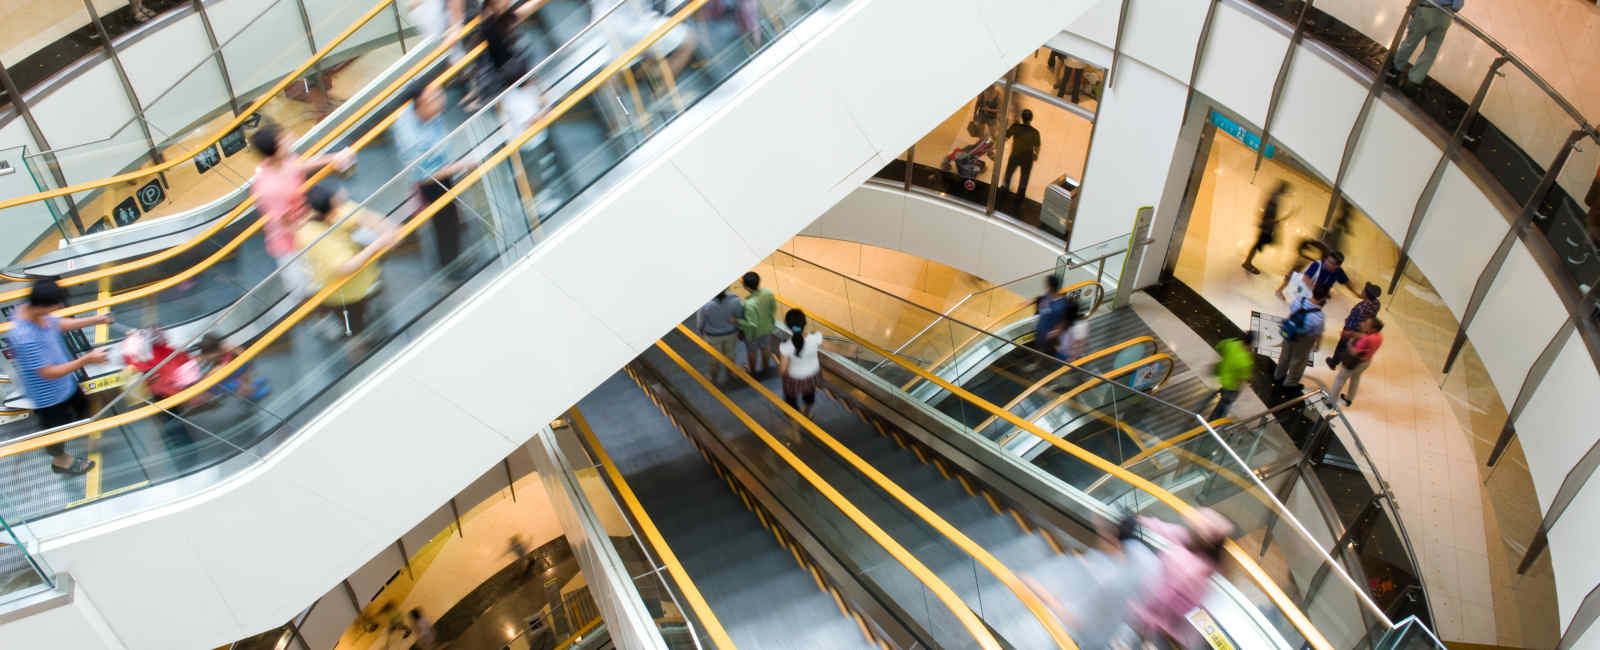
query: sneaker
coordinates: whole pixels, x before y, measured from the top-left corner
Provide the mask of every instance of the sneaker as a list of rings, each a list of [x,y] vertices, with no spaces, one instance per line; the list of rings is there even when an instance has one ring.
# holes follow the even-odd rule
[[[1352,400],[1348,396],[1344,394],[1340,394],[1339,398],[1343,402],[1346,407],[1352,406],[1353,404]]]

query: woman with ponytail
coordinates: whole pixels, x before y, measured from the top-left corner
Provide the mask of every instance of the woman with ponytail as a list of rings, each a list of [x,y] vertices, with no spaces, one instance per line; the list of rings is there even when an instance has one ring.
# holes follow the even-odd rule
[[[779,345],[780,359],[779,369],[781,377],[785,401],[808,418],[812,415],[821,368],[819,354],[823,334],[814,331],[806,334],[807,319],[801,310],[791,308],[783,318],[788,331],[788,337]]]

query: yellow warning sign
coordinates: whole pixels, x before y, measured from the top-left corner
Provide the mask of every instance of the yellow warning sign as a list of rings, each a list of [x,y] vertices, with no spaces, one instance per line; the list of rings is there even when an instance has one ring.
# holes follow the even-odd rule
[[[1187,618],[1205,639],[1210,647],[1214,650],[1236,650],[1236,646],[1204,608],[1196,608],[1187,614]]]
[[[99,376],[80,383],[83,394],[92,394],[120,386],[124,384],[126,380],[126,374],[122,372],[116,372],[110,374]]]

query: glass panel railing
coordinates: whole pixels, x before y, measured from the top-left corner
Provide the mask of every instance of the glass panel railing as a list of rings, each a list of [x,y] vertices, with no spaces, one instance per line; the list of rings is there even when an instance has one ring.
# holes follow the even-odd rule
[[[1428,628],[1419,621],[1413,618],[1408,618],[1399,622],[1394,630],[1390,631],[1380,639],[1374,646],[1375,650],[1444,650],[1445,644],[1436,637]]]
[[[245,133],[265,119],[297,132],[307,131],[349,99],[365,98],[360,90],[400,58],[395,22],[387,16],[390,0],[383,0],[361,13],[320,16],[321,22],[304,22],[296,1],[276,0],[239,19],[231,34],[219,34],[221,51],[200,59],[168,86],[142,97],[142,120],[132,119],[105,139],[76,144],[58,143],[56,150],[33,153],[28,165],[41,170],[48,164],[56,164],[71,187],[62,188],[49,173],[43,191],[73,190],[51,200],[34,194],[7,201],[0,217],[25,208],[27,203],[47,200],[69,236],[34,248],[15,261],[26,262],[82,236],[180,213],[204,205],[246,185],[260,159],[245,143]],[[194,97],[227,97],[217,54],[227,66],[234,104],[195,106]],[[304,35],[308,28],[337,42],[338,52],[313,51]]]
[[[29,551],[26,542],[35,542],[25,529],[16,527],[0,516],[0,605],[54,588],[55,577],[44,563],[42,558]]]
[[[897,387],[908,373],[921,378],[958,403],[937,409],[962,424],[998,418],[999,437],[979,436],[997,451],[1037,467],[1057,481],[1063,493],[1089,495],[1097,508],[1121,508],[1176,520],[1197,506],[1211,507],[1229,517],[1237,528],[1230,555],[1262,579],[1232,581],[1292,645],[1321,634],[1332,647],[1358,647],[1374,627],[1388,629],[1385,615],[1327,551],[1337,539],[1313,501],[1284,504],[1273,484],[1263,479],[1194,414],[1135,388],[1147,381],[1125,379],[1151,364],[1135,363],[1132,369],[1113,377],[1067,366],[1003,337],[947,318],[930,331],[955,342],[976,335],[1011,353],[1037,356],[1036,363],[1068,368],[1060,376],[1077,376],[1078,384],[1092,384],[1097,393],[1078,392],[1067,412],[1020,417],[966,390],[959,381],[938,377],[931,366],[888,351],[920,330],[909,327],[852,331],[841,323],[867,322],[893,300],[875,289],[843,277],[843,299],[823,303],[819,310],[784,291],[816,284],[814,267],[799,274],[788,273],[798,263],[769,265],[770,284],[790,306],[804,308],[827,337],[824,349]],[[901,300],[899,323],[933,322],[942,316]],[[1294,455],[1276,440],[1272,446],[1251,451],[1253,458],[1265,459],[1270,448],[1279,460]],[[875,299],[858,301],[857,296],[875,293]],[[1298,626],[1294,621],[1302,611],[1305,617]]]
[[[670,30],[716,26],[698,39],[696,53],[705,63],[655,84],[620,84],[626,61],[603,62],[629,50],[600,46],[549,59],[525,76],[562,87],[581,86],[528,126],[518,123],[504,130],[495,99],[432,149],[472,169],[447,194],[413,215],[406,208],[412,183],[408,171],[334,213],[329,232],[303,231],[300,241],[316,254],[299,253],[294,263],[322,264],[326,284],[306,297],[288,295],[299,284],[258,261],[226,272],[236,287],[248,287],[227,309],[177,328],[164,323],[158,301],[150,304],[157,314],[127,315],[122,322],[169,329],[175,349],[197,351],[201,336],[210,332],[239,347],[221,350],[226,361],[175,393],[162,368],[202,368],[199,359],[135,355],[154,366],[113,392],[91,422],[27,436],[0,450],[0,463],[18,467],[43,464],[43,455],[26,453],[60,442],[80,454],[93,435],[101,457],[95,491],[80,480],[49,483],[49,490],[34,492],[28,472],[16,471],[3,489],[19,519],[32,519],[215,467],[205,480],[220,480],[253,463],[296,428],[447,314],[443,308],[475,274],[524,255],[572,216],[560,209],[574,196],[762,51],[730,25],[731,17],[698,14],[706,2],[698,0],[676,14],[650,40]],[[594,135],[595,146],[586,157],[552,156],[537,136],[550,128]],[[759,17],[779,34],[796,24],[825,2],[808,0]],[[341,275],[337,259],[364,246],[372,248],[356,275]],[[589,35],[633,34],[631,23],[610,23],[627,17],[608,13]],[[623,120],[608,122],[613,97],[634,97],[645,113],[628,112]],[[460,237],[455,258],[438,259],[439,240]]]

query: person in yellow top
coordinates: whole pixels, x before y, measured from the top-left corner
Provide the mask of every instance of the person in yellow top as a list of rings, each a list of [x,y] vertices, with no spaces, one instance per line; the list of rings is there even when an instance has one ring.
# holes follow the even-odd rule
[[[305,250],[302,254],[312,276],[313,285],[319,290],[353,273],[351,278],[322,301],[323,310],[343,315],[345,333],[352,336],[363,331],[367,323],[366,308],[369,299],[376,294],[381,273],[379,264],[363,265],[374,256],[393,245],[396,239],[396,228],[378,215],[350,203],[344,191],[320,185],[310,189],[305,196],[312,215],[296,230],[296,245]],[[362,227],[378,235],[370,244],[362,245],[356,241],[355,235]]]

